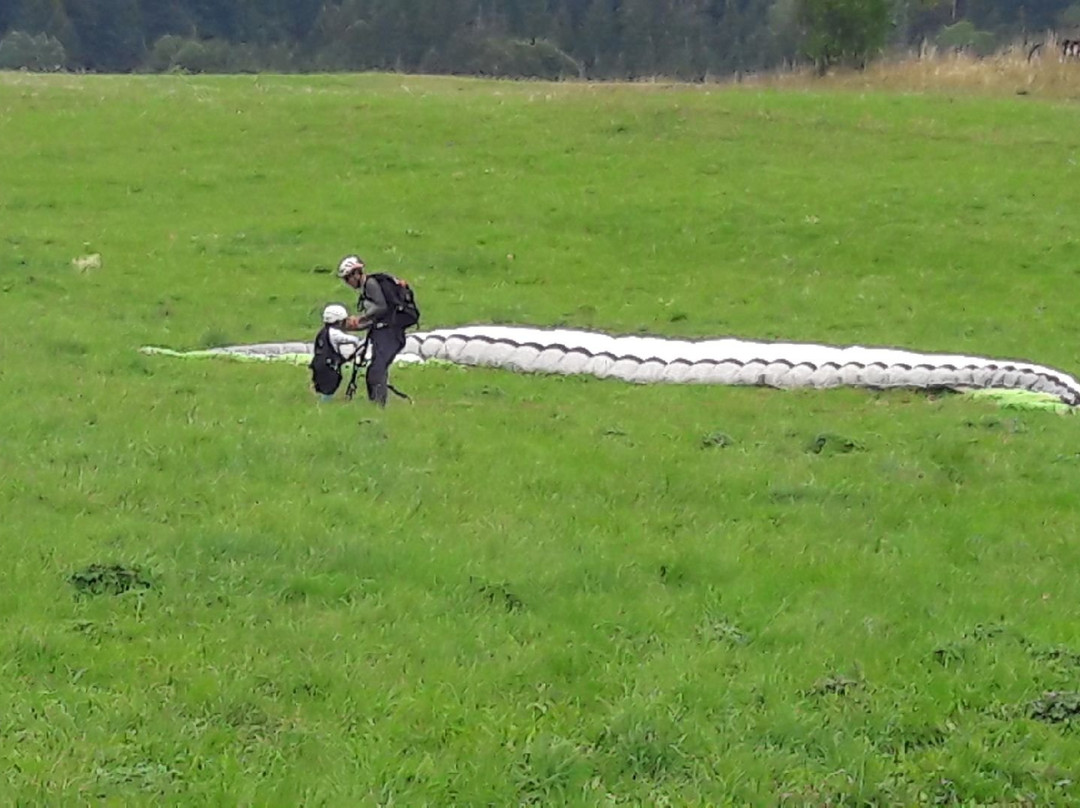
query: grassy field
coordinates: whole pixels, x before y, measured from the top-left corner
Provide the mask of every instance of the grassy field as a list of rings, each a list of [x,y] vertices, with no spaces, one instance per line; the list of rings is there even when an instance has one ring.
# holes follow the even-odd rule
[[[857,343],[1030,359],[1075,373],[1080,367],[1075,254],[1080,107],[1035,95],[487,82],[398,76],[155,78],[0,75],[0,550],[0,803],[7,805],[743,805],[1080,804],[1080,625],[1078,607],[1080,441],[1073,417],[1003,410],[961,397],[636,385],[439,367],[394,370],[417,404],[375,411],[360,403],[315,407],[303,369],[141,356],[142,344],[183,348],[314,336],[323,304],[351,299],[328,271],[348,251],[414,282],[428,327],[487,322],[592,327],[610,331]],[[72,265],[95,253],[101,267]]]

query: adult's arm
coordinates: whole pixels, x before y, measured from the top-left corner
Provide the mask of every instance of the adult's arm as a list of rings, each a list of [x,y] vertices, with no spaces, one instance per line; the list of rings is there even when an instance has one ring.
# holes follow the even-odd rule
[[[378,282],[375,278],[368,276],[365,281],[363,292],[360,302],[360,309],[359,313],[361,321],[369,324],[381,320],[389,311],[389,305]]]
[[[362,330],[370,327],[389,312],[389,305],[377,280],[369,276],[365,281],[357,306],[358,314],[349,317],[346,321],[346,327],[350,330]]]

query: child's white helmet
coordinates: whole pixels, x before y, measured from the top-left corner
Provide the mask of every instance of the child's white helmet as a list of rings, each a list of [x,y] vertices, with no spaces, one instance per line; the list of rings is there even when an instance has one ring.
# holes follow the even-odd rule
[[[362,270],[365,265],[361,258],[355,255],[349,255],[342,259],[339,264],[337,272],[337,276],[343,279],[347,277],[352,273],[358,270]]]
[[[324,307],[322,318],[324,323],[331,324],[337,323],[346,320],[348,316],[348,312],[344,306],[339,304],[331,304]]]

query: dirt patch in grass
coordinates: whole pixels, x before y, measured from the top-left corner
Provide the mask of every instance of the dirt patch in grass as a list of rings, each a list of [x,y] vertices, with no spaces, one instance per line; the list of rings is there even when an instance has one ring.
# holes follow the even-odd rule
[[[844,454],[859,451],[864,451],[865,447],[858,441],[847,437],[831,433],[820,433],[807,443],[805,451],[809,453],[827,455]]]
[[[520,597],[510,590],[506,583],[499,583],[491,584],[473,581],[476,586],[476,591],[491,604],[501,606],[508,612],[514,612],[522,610],[525,604]]]
[[[1070,691],[1048,691],[1028,705],[1028,714],[1031,718],[1053,724],[1071,724],[1080,721],[1080,692]]]
[[[153,587],[153,581],[138,567],[130,567],[119,564],[100,564],[94,563],[74,573],[67,579],[79,595],[98,595],[107,594],[118,595],[131,591],[147,590]]]

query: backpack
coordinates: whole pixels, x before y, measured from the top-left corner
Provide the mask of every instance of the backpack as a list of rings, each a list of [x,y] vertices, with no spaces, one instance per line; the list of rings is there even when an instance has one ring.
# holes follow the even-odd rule
[[[420,318],[420,313],[415,300],[415,296],[408,282],[386,273],[373,273],[369,276],[377,281],[390,309],[389,313],[383,320],[390,325],[404,329],[417,325]]]
[[[327,395],[333,395],[340,385],[342,378],[340,367],[346,360],[334,347],[329,336],[329,323],[321,329],[316,336],[314,344],[313,356],[309,366],[312,372],[312,382],[317,392]]]

